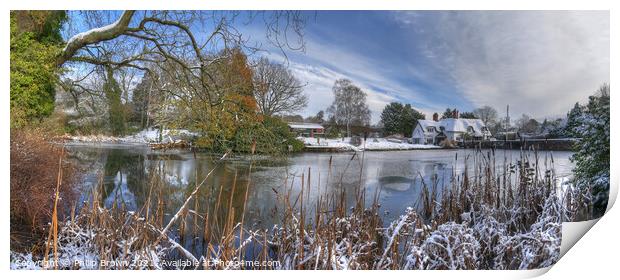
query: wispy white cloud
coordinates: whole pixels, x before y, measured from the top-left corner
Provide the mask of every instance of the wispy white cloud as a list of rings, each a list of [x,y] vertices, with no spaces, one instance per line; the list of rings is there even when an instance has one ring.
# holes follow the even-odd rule
[[[397,101],[406,102],[413,99],[419,104],[433,104],[426,97],[415,89],[402,83],[385,73],[388,69],[386,65],[375,58],[364,56],[356,52],[348,46],[340,46],[324,42],[311,38],[306,38],[306,52],[302,55],[289,55],[287,62],[291,70],[302,82],[306,83],[305,92],[309,97],[309,105],[303,114],[312,115],[319,111],[327,108],[333,102],[332,86],[337,79],[344,78],[349,79],[367,93],[367,102],[371,111],[373,124],[378,122],[380,114],[384,107],[391,102]],[[284,57],[279,52],[272,52],[266,55],[275,61],[285,61]],[[419,106],[419,111],[430,112],[434,106]]]
[[[393,14],[393,18],[404,26],[415,31],[423,53],[428,61],[444,73],[445,80],[453,82],[458,90],[475,105],[491,105],[499,109],[509,104],[516,114],[526,113],[538,118],[562,115],[576,102],[585,100],[601,83],[609,82],[609,11],[477,11],[470,12],[398,12]]]
[[[334,18],[346,22],[351,13],[330,15],[327,21],[319,11],[316,24],[318,28],[309,28],[305,38],[306,48],[305,53],[287,52],[289,66],[296,76],[306,85],[305,92],[309,97],[309,105],[302,114],[308,116],[328,107],[333,100],[332,85],[338,78],[348,78],[367,92],[373,122],[377,122],[384,106],[391,101],[410,103],[429,117],[434,112],[441,112],[447,107],[456,107],[464,111],[488,104],[500,110],[509,103],[513,117],[525,113],[537,118],[563,116],[575,102],[583,102],[601,84],[609,81],[609,11],[428,11],[402,12],[376,12],[366,25],[385,28],[385,32],[367,33],[363,26],[343,27],[333,22]],[[271,49],[267,56],[274,60],[283,61],[282,52]],[[254,30],[255,39],[260,38],[262,32]]]

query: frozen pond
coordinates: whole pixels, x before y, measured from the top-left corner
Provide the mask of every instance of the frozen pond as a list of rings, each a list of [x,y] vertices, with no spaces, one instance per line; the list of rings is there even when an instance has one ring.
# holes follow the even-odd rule
[[[305,192],[302,199],[304,204],[314,206],[318,197],[345,191],[347,204],[352,206],[355,200],[355,188],[361,185],[366,192],[368,202],[377,193],[384,221],[390,221],[401,215],[406,207],[417,205],[420,195],[422,178],[428,182],[432,176],[437,178],[439,185],[448,185],[453,172],[462,173],[465,167],[464,158],[472,154],[474,150],[420,150],[376,152],[354,153],[302,153],[279,159],[267,158],[252,161],[249,157],[233,158],[216,165],[217,155],[184,151],[153,151],[144,146],[68,145],[72,160],[77,160],[84,171],[83,200],[87,200],[95,187],[100,185],[101,202],[110,207],[114,204],[125,207],[131,211],[138,211],[146,202],[150,194],[155,192],[165,198],[161,203],[167,219],[176,212],[194,188],[196,181],[200,182],[212,168],[217,167],[199,193],[198,205],[191,205],[192,209],[197,208],[199,213],[207,211],[206,205],[214,209],[219,196],[221,201],[218,215],[223,215],[231,200],[237,218],[244,206],[244,199],[247,191],[247,202],[245,214],[245,224],[254,228],[269,228],[278,221],[276,213],[285,206],[277,197],[290,191],[294,199],[300,191],[303,176]],[[555,172],[560,176],[568,176],[573,166],[569,159],[571,152],[552,152]],[[503,158],[514,163],[519,157],[519,150],[497,150],[495,158],[498,165],[503,164]],[[156,191],[152,187],[153,174],[162,182]],[[551,152],[539,152],[540,161],[551,157]]]

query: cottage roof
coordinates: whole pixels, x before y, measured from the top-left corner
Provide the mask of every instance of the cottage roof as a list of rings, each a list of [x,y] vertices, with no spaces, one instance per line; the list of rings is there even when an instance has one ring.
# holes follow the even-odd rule
[[[314,123],[303,123],[289,122],[288,125],[290,128],[297,129],[324,129],[324,127],[322,125]]]
[[[427,127],[434,127],[438,129],[441,125],[440,122],[436,122],[431,120],[418,120],[418,122],[424,131],[427,131]]]
[[[434,127],[438,130],[441,130],[440,127],[444,127],[444,131],[451,132],[467,132],[469,127],[472,127],[475,136],[481,136],[488,132],[484,128],[485,126],[481,119],[462,119],[446,118],[448,119],[443,119],[437,122],[430,120],[419,120],[418,123],[422,128],[426,132],[428,132],[427,127]]]

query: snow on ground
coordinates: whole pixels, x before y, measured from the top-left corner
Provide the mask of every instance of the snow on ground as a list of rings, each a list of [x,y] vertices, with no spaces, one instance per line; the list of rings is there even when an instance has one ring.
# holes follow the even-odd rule
[[[185,129],[165,129],[161,131],[161,139],[160,136],[160,131],[155,129],[148,129],[140,132],[136,134],[129,136],[123,138],[129,142],[152,143],[164,143],[175,142],[182,139],[186,139],[191,138],[197,136],[197,133],[191,132]]]
[[[366,141],[365,146],[365,150],[400,150],[423,149],[430,149],[441,148],[438,146],[433,145],[417,144],[412,144],[404,142],[400,143],[391,142],[386,139],[382,138],[375,138]]]
[[[320,147],[345,150],[346,151],[363,151],[360,148],[350,144],[350,138],[344,138],[344,142],[342,138],[336,139],[315,138],[311,137],[299,137],[298,139],[304,142],[305,147]]]
[[[300,137],[299,140],[303,141],[306,147],[317,147],[333,149],[338,149],[344,151],[375,151],[398,150],[433,149],[440,148],[439,146],[418,144],[411,144],[393,139],[379,138],[370,138],[365,141],[362,139],[361,145],[357,146],[351,144],[351,138],[344,138],[328,139],[324,138]],[[147,129],[134,134],[123,137],[119,137],[99,135],[77,136],[66,136],[65,138],[76,142],[97,143],[141,144],[162,143],[170,143],[191,139],[198,134],[184,129],[167,129],[160,131],[156,129]]]
[[[323,138],[301,137],[300,140],[303,141],[306,147],[320,147],[345,150],[346,151],[374,151],[397,150],[431,149],[441,148],[439,146],[419,144],[411,144],[404,142],[397,143],[399,142],[396,140],[390,140],[383,138],[371,138],[366,140],[364,144],[363,138],[361,145],[357,146],[350,144],[350,138],[327,139]]]
[[[177,142],[183,139],[188,139],[196,136],[198,134],[184,129],[165,129],[161,131],[156,129],[146,129],[134,134],[123,137],[119,137],[100,135],[74,136],[68,136],[65,138],[78,142],[108,143],[141,143],[145,144],[154,143],[166,143]]]

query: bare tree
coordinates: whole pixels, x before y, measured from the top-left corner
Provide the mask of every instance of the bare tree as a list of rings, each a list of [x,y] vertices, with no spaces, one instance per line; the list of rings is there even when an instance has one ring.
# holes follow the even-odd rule
[[[332,89],[334,94],[334,101],[327,110],[328,114],[333,117],[338,125],[346,125],[347,137],[351,137],[351,125],[368,126],[370,122],[370,111],[366,102],[366,98],[367,94],[349,80],[347,79],[339,79],[334,84]]]
[[[270,116],[277,114],[289,114],[301,110],[307,106],[308,98],[303,92],[303,86],[297,78],[292,73],[289,69],[286,69],[284,65],[272,62],[265,58],[261,58],[254,68],[253,78],[254,86],[254,96],[260,111],[263,115]]]
[[[106,69],[110,69],[114,75],[123,75],[116,80],[127,80],[128,85],[135,85],[144,72],[153,72],[153,85],[160,93],[167,94],[174,103],[197,104],[207,107],[220,106],[227,102],[234,102],[223,97],[225,92],[230,92],[229,84],[222,83],[221,73],[217,71],[218,65],[230,60],[240,50],[247,54],[260,50],[261,46],[257,44],[252,45],[237,29],[238,24],[247,24],[252,21],[264,21],[267,40],[282,50],[287,49],[303,49],[302,30],[306,22],[299,11],[246,12],[249,16],[238,19],[241,12],[232,11],[72,11],[65,36],[70,38],[58,58],[57,64],[71,70],[65,73],[64,87],[80,87],[79,91],[67,90],[69,92],[101,92],[95,88],[86,88],[88,84],[82,81],[99,80]],[[129,92],[131,86],[120,85]],[[295,43],[294,38],[300,38]]]
[[[498,115],[497,111],[493,108],[489,106],[484,106],[479,108],[478,108],[473,111],[474,116],[482,120],[484,124],[488,127],[493,126],[497,121]]]

